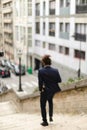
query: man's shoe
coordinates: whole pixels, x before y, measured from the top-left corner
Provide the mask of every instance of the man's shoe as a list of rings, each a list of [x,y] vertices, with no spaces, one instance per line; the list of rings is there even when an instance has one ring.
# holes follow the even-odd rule
[[[53,122],[53,120],[51,116],[49,120],[51,121],[49,122]]]
[[[48,122],[42,122],[41,125],[44,126],[48,126]]]

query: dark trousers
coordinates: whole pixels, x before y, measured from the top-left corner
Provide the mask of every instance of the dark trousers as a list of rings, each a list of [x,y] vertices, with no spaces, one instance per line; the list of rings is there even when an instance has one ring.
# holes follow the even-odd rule
[[[48,100],[49,108],[49,117],[52,117],[53,115],[53,101],[51,97],[51,99],[47,99],[47,95],[46,92],[41,92],[40,99],[41,112],[42,118],[43,121],[47,121],[46,107],[46,103]]]

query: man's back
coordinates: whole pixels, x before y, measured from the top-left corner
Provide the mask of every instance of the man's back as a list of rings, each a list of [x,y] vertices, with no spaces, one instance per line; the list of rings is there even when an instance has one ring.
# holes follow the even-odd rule
[[[45,67],[40,70],[42,72],[40,72],[42,77],[44,81],[44,82],[48,83],[46,82],[51,83],[49,82],[53,83],[57,83],[62,81],[61,80],[58,70],[52,67],[48,66],[46,67]]]
[[[59,86],[58,88],[58,83],[61,82],[61,78],[57,69],[54,68],[49,66],[47,66],[39,70],[40,75],[43,80],[44,85],[46,86],[44,87],[51,89],[53,91],[58,91],[56,90],[60,91]]]

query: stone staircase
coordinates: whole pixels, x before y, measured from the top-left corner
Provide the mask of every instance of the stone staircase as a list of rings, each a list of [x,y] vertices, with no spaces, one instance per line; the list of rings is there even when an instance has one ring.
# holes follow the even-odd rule
[[[1,102],[0,105],[0,117],[3,116],[9,115],[13,114],[18,113],[18,110],[14,103],[12,101],[8,101],[6,102]]]
[[[32,113],[34,114],[28,113],[24,113],[19,111],[15,104],[11,101],[6,101],[8,102],[1,102],[0,105],[0,130],[45,130],[43,129],[48,130],[87,130],[87,115],[81,114],[83,115],[68,115],[58,114],[54,114],[54,121],[53,123],[49,123],[49,126],[45,127],[45,128],[40,125],[41,119],[40,113]]]
[[[16,106],[15,105],[12,101],[8,101],[6,102],[1,102],[0,105],[0,130],[32,130],[32,127],[36,129],[36,126],[35,124],[38,124],[37,126],[40,126],[38,125],[40,124],[36,123],[41,121],[38,121],[39,117],[38,113],[36,116],[34,113],[34,115],[27,113],[20,113]],[[34,126],[32,123],[34,122]]]

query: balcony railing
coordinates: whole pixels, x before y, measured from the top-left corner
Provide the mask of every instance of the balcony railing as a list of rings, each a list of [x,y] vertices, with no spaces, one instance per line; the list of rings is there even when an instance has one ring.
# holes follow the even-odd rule
[[[2,12],[3,14],[7,13],[11,13],[12,11],[12,7],[7,7],[9,8],[3,8]]]
[[[76,40],[86,42],[86,34],[75,33],[74,35],[75,39]]]
[[[60,11],[60,14],[61,16],[70,15],[70,7],[61,7],[59,11]]]
[[[59,35],[60,38],[64,39],[69,40],[69,35],[71,35],[67,32],[60,32]]]
[[[8,38],[7,39],[6,37],[5,42],[12,44],[13,42],[13,40]]]
[[[4,32],[11,33],[13,32],[13,30],[9,28],[4,28]]]
[[[87,5],[77,5],[76,8],[76,13],[87,13]]]
[[[12,23],[12,18],[4,18],[4,23]]]

